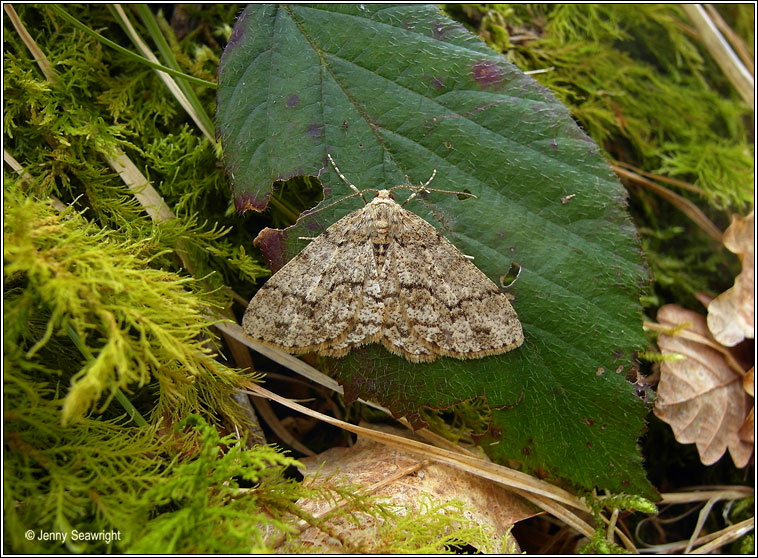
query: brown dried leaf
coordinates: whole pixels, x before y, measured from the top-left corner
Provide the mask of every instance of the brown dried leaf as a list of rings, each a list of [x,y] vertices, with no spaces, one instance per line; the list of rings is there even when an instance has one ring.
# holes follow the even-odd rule
[[[488,527],[497,539],[502,540],[508,535],[507,548],[493,549],[499,552],[520,552],[517,543],[506,532],[516,522],[539,513],[522,498],[489,481],[449,466],[430,462],[424,465],[418,457],[360,437],[355,445],[349,448],[332,448],[317,456],[299,459],[306,467],[300,471],[307,478],[316,475],[330,483],[361,485],[365,489],[380,483],[380,488],[370,491],[379,501],[392,504],[410,514],[419,511],[422,503],[428,496],[436,502],[448,502],[454,499],[464,502],[468,509],[465,515],[473,524]],[[330,521],[330,529],[356,544],[365,552],[376,552],[375,519],[368,516],[358,524],[337,519]],[[302,533],[299,542],[316,548],[323,552],[343,552],[345,548],[316,528],[310,527]],[[334,507],[334,502],[316,501],[299,501],[299,506],[317,517]],[[407,431],[386,427],[383,431],[410,437]]]
[[[736,467],[743,467],[748,463],[753,450],[752,443],[745,443],[738,434],[747,414],[747,397],[743,388],[742,377],[728,365],[722,354],[704,344],[685,339],[681,336],[661,334],[657,340],[661,353],[683,355],[685,360],[663,361],[654,413],[670,425],[679,443],[696,443],[701,461],[706,465],[714,464],[728,448]],[[687,330],[713,341],[703,316],[675,305],[666,305],[659,309],[657,317],[659,323],[672,327],[688,323]]]
[[[751,408],[743,423],[738,432],[740,440],[748,444],[753,445],[754,443],[754,407]]]
[[[754,404],[750,410],[738,433],[741,440],[750,444],[754,444],[755,439],[754,432]],[[743,386],[746,392],[752,397],[754,397],[754,367],[747,372],[743,378]]]
[[[743,378],[743,386],[746,392],[752,397],[754,397],[754,367],[750,367],[752,368],[747,372]]]
[[[708,313],[707,324],[715,339],[724,346],[732,347],[746,338],[754,338],[754,239],[753,235],[754,225],[754,212],[743,218],[735,218],[723,236],[723,242],[725,247],[739,256],[742,264],[742,271],[735,280],[734,286],[715,298],[708,306]]]

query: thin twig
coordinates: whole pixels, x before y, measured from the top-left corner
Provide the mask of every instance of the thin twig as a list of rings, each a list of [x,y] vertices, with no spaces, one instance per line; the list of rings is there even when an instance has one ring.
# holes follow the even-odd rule
[[[706,195],[704,190],[690,183],[666,176],[645,171],[626,162],[615,160],[614,164],[651,179],[659,182],[663,182],[692,192],[702,196]]]
[[[626,178],[655,192],[662,197],[666,199],[678,208],[684,213],[707,234],[721,243],[722,233],[716,226],[695,204],[672,191],[626,169],[611,164],[611,168],[621,177]]]
[[[662,493],[660,505],[671,504],[681,504],[707,500],[711,498],[716,494],[720,495],[721,499],[726,500],[734,500],[754,496],[754,491],[751,487],[736,485],[713,490],[698,490],[685,492],[667,493]]]
[[[715,549],[743,535],[753,528],[754,517],[738,524],[730,526],[720,531],[710,533],[694,538],[656,545],[645,545],[640,551],[647,554],[652,553],[660,554],[673,552],[693,547],[695,545],[706,545],[694,549],[690,553],[704,553]],[[731,486],[718,487],[708,490],[696,490],[687,492],[667,493],[662,494],[661,504],[683,504],[703,501],[730,500],[736,500],[754,496],[754,490],[746,486],[735,485]],[[669,522],[678,521],[695,510],[691,510],[667,521]]]
[[[690,537],[687,545],[684,550],[685,555],[686,554],[690,553],[693,547],[696,543],[695,542],[700,534],[705,523],[715,503],[719,501],[718,496],[713,496],[705,502],[698,515],[698,519]]]
[[[754,526],[755,518],[753,517],[728,527],[710,535],[718,535],[715,539],[710,542],[692,550],[691,554],[705,554],[710,553],[719,548],[729,543],[754,530]]]

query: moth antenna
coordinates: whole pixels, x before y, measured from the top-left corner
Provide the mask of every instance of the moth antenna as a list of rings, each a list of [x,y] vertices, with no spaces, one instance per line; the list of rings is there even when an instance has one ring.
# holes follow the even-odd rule
[[[331,207],[351,198],[358,196],[361,196],[365,203],[365,198],[363,198],[363,192],[375,192],[379,193],[377,189],[367,189],[362,191],[357,191],[354,193],[346,196],[326,205],[327,206],[320,207],[312,211],[308,212],[303,212],[303,216],[309,216]]]
[[[435,177],[437,172],[436,168],[434,168],[432,174],[426,183],[425,183],[421,186],[422,190],[426,190],[427,187],[432,181]]]
[[[477,196],[468,192],[454,191],[430,188],[428,186],[436,176],[437,171],[434,169],[430,178],[421,186],[410,186],[402,185],[391,188],[390,191],[400,188],[406,188],[414,191],[415,192],[400,205],[403,206],[410,201],[420,193],[425,192],[432,192],[448,194],[454,194],[458,196],[467,196],[473,198],[477,198]]]
[[[436,169],[433,170],[431,177],[421,186],[416,189],[414,193],[405,200],[402,205],[404,205],[414,198],[421,192],[428,191],[427,186],[429,185],[436,175]]]
[[[366,201],[361,191],[346,178],[341,172],[334,161],[331,155],[327,152],[327,156],[334,169],[338,175],[342,180],[344,182],[356,193],[361,196],[362,200],[366,203]]]

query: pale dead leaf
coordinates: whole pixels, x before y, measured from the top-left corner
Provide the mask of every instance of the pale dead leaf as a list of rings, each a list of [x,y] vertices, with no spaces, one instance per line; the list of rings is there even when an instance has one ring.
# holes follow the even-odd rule
[[[475,525],[489,527],[497,539],[505,540],[508,529],[516,522],[537,514],[537,510],[520,497],[491,482],[450,466],[422,461],[418,457],[360,437],[355,445],[349,448],[332,448],[317,456],[299,459],[306,467],[300,471],[307,478],[316,476],[331,483],[359,485],[365,490],[385,480],[390,482],[370,492],[381,502],[388,503],[409,514],[418,513],[422,502],[429,499],[443,503],[456,499],[463,502],[468,508],[464,515]],[[375,519],[367,516],[358,525],[337,519],[329,526],[369,553],[380,542],[375,540]],[[344,552],[344,546],[315,528],[311,527],[302,532],[299,542],[326,552]],[[313,501],[299,501],[298,505],[317,517],[334,507],[334,502]],[[509,535],[508,548],[490,549],[500,552],[520,552],[516,543]],[[413,437],[406,431],[384,426],[381,430],[404,436]]]
[[[754,403],[747,415],[738,433],[741,440],[750,444],[754,444],[755,439],[754,424]],[[754,366],[745,375],[743,378],[743,386],[747,394],[754,398]]]
[[[716,463],[728,448],[736,467],[743,467],[748,463],[753,450],[752,443],[745,443],[738,434],[747,413],[747,398],[742,383],[742,377],[729,366],[721,353],[703,344],[674,335],[659,334],[658,341],[659,349],[665,354],[678,354],[684,356],[684,360],[662,361],[660,368],[661,372],[654,411],[657,416],[669,424],[680,443],[695,443],[702,462],[706,465]],[[713,341],[703,316],[675,305],[666,305],[659,309],[657,316],[658,322],[672,328],[689,322],[688,330]]]
[[[715,298],[708,306],[708,313],[707,324],[715,339],[724,346],[732,347],[746,338],[754,338],[754,239],[753,235],[754,223],[754,211],[744,218],[735,218],[723,236],[723,243],[726,248],[738,255],[742,264],[742,271],[735,280],[734,286]]]
[[[754,407],[751,408],[743,423],[738,432],[739,438],[744,442],[748,444],[753,445],[755,440],[754,437]]]
[[[752,368],[747,372],[743,378],[743,386],[747,394],[754,398],[754,367],[750,367]]]

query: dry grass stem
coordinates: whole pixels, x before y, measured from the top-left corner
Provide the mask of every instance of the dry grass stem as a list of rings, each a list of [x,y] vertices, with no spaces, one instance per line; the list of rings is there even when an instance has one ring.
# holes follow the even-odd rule
[[[58,85],[58,77],[51,64],[46,56],[36,43],[20,20],[15,10],[11,4],[4,4],[4,8],[17,32],[39,66],[46,79],[52,84]]]
[[[722,233],[716,226],[694,203],[664,187],[633,172],[618,166],[611,165],[611,167],[620,177],[625,178],[643,186],[653,191],[677,207],[684,213],[707,234],[721,243]]]
[[[754,109],[754,78],[734,52],[729,44],[721,34],[714,23],[700,4],[681,4],[682,10],[688,15],[696,29],[700,38],[711,55],[740,95],[749,106]]]
[[[712,4],[704,4],[704,7],[711,19],[719,30],[723,33],[742,61],[750,74],[754,76],[754,62],[745,41],[735,33],[723,19]]]
[[[213,131],[206,128],[189,101],[177,84],[173,77],[159,70],[155,70],[173,95],[199,128],[203,134],[212,144],[216,143],[215,137]],[[157,64],[161,63],[148,47],[134,28],[120,4],[114,4],[114,8],[121,19],[129,34],[132,39],[147,58]]]
[[[424,443],[358,426],[319,413],[267,390],[255,384],[248,385],[252,394],[268,398],[299,412],[375,441],[404,451],[447,464],[506,486],[510,489],[514,489],[551,500],[555,503],[562,503],[585,512],[589,510],[580,499],[565,490],[520,472],[492,463],[433,446]],[[591,536],[593,529],[581,519],[565,509],[562,519],[587,536]]]
[[[616,160],[613,165],[626,169],[643,176],[659,182],[663,182],[692,192],[702,196],[707,195],[702,189],[687,182],[662,175],[645,171],[625,162]]]

